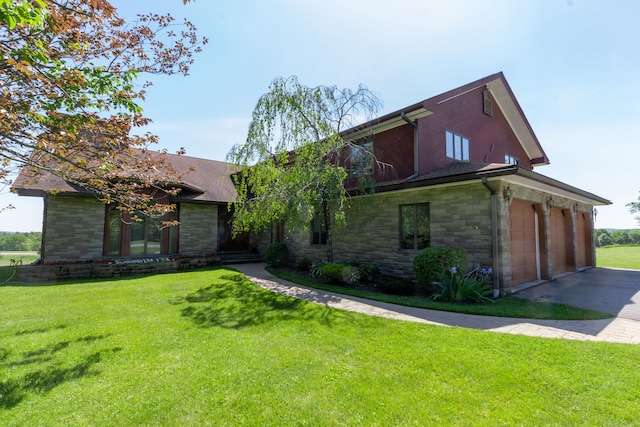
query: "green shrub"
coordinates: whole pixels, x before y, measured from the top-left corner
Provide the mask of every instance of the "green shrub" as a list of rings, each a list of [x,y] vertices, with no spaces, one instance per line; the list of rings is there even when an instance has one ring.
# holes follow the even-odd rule
[[[355,284],[359,282],[361,277],[361,272],[360,267],[352,265],[342,265],[341,282],[351,285]]]
[[[410,295],[414,293],[414,285],[412,281],[403,278],[392,276],[388,276],[384,275],[377,278],[376,282],[376,287],[382,292],[387,294],[400,295]]]
[[[333,283],[340,283],[343,279],[343,269],[346,267],[342,264],[332,263],[327,263],[321,267],[321,271],[324,278]]]
[[[288,250],[285,244],[280,242],[274,242],[267,247],[265,251],[265,261],[268,266],[275,267],[280,267],[288,265]]]
[[[432,283],[440,278],[454,266],[461,271],[466,271],[468,266],[468,259],[466,251],[463,249],[451,247],[429,247],[420,251],[415,257],[413,263],[414,273],[416,277],[418,285],[428,292],[432,292]]]
[[[310,271],[311,268],[313,264],[311,260],[308,258],[304,257],[299,259],[296,262],[296,267],[298,270],[305,271]]]
[[[367,283],[372,283],[376,281],[380,274],[380,270],[377,263],[366,263],[359,266],[360,271],[361,281]]]

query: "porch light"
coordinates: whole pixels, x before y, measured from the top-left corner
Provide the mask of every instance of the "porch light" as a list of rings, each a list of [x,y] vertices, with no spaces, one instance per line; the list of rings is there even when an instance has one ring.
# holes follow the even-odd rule
[[[511,199],[513,195],[512,191],[508,185],[504,190],[503,194],[505,199],[508,200],[510,200]]]
[[[554,200],[550,197],[547,201],[547,206],[550,208],[554,206],[555,204]]]

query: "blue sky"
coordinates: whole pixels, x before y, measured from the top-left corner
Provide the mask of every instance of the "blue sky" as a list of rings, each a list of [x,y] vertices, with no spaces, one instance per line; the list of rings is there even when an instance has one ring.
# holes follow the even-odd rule
[[[402,2],[346,0],[272,0],[268,2],[241,0],[228,1],[198,0],[184,7],[181,0],[112,0],[123,16],[130,17],[141,12],[170,13],[177,18],[188,17],[210,41],[193,64],[190,76],[154,77],[144,106],[146,115],[155,121],[148,129],[162,138],[158,147],[175,151],[184,146],[188,155],[223,160],[233,143],[243,143],[253,107],[275,77],[297,75],[302,83],[310,86],[322,84],[354,88],[362,82],[384,100],[382,115],[502,70],[551,162],[535,171],[612,200],[613,206],[599,207],[596,228],[634,228],[638,226],[624,205],[639,198],[640,176],[638,138],[640,134],[640,24],[640,1],[534,0],[455,0],[441,1],[407,0]],[[17,209],[0,213],[0,231],[40,231],[42,219],[41,199],[2,194],[0,206],[12,203]]]

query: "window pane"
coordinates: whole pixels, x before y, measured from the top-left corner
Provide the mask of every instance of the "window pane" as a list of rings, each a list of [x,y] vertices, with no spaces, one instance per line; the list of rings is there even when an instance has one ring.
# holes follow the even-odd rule
[[[454,135],[454,157],[458,160],[462,160],[462,138],[458,135]]]
[[[312,223],[312,244],[326,244],[327,234],[322,220],[319,214],[315,214]]]
[[[400,229],[400,245],[401,249],[407,249],[418,250],[430,246],[430,231],[429,206],[428,202],[423,204],[400,206]]]
[[[461,160],[465,161],[469,161],[469,140],[466,138],[462,138],[462,156]]]
[[[414,249],[415,243],[414,227],[415,227],[415,205],[409,205],[405,206],[401,206],[401,249]]]
[[[430,245],[430,229],[429,208],[429,204],[421,204],[416,206],[416,249],[422,249]]]
[[[120,255],[121,235],[122,223],[121,216],[120,212],[113,208],[109,208],[107,212],[108,217],[107,220],[107,242],[106,255],[116,256]]]
[[[450,131],[446,131],[446,156],[450,158],[454,158],[453,143],[453,135]]]
[[[130,255],[134,256],[145,255],[145,225],[144,221],[138,222],[133,220],[130,226]]]
[[[161,231],[158,225],[150,218],[145,218],[146,236],[146,250],[145,255],[156,255],[161,253]]]

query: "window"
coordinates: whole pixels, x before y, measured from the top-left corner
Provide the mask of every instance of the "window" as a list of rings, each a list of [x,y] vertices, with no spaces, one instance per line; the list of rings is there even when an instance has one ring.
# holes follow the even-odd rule
[[[401,249],[420,250],[430,245],[430,216],[428,203],[422,203],[424,204],[406,205],[400,206],[400,228],[401,226],[400,245]]]
[[[469,161],[469,139],[456,134],[447,130],[446,133],[446,155],[447,157],[461,161]]]
[[[327,234],[322,216],[316,213],[313,218],[311,226],[312,234],[312,244],[321,245],[326,245]]]
[[[505,163],[508,164],[518,165],[519,164],[518,159],[508,154],[505,154],[504,159]]]
[[[374,151],[373,140],[369,139],[363,139],[352,143],[349,149],[350,175],[355,176],[367,175],[373,173],[373,164],[374,160],[373,155]]]
[[[162,227],[162,221],[177,221],[179,217],[178,210],[166,215],[162,219],[145,217],[140,214],[141,221],[132,221],[131,214],[122,212],[113,205],[107,206],[105,229],[105,247],[104,252],[105,256],[130,256],[134,257],[178,253],[178,226]]]

